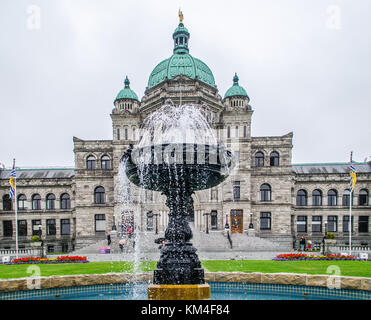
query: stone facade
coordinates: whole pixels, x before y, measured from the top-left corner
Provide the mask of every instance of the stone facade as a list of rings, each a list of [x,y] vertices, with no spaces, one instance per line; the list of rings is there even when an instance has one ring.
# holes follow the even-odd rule
[[[289,132],[283,136],[251,137],[251,125],[253,110],[245,90],[238,85],[238,77],[233,78],[233,89],[227,92],[241,92],[236,95],[221,96],[217,88],[188,72],[183,65],[172,65],[167,77],[155,85],[147,88],[140,102],[130,88],[128,79],[125,79],[125,89],[117,96],[111,113],[113,136],[112,140],[83,140],[73,136],[75,161],[74,168],[54,169],[17,169],[17,195],[25,194],[25,208],[18,210],[18,220],[27,221],[27,233],[20,238],[20,246],[27,246],[33,233],[32,220],[40,220],[42,238],[51,251],[79,248],[103,238],[112,229],[125,232],[125,226],[130,225],[136,230],[154,232],[156,221],[159,232],[167,227],[167,209],[164,197],[157,192],[140,190],[132,185],[130,189],[131,205],[123,211],[120,196],[120,159],[130,144],[135,145],[141,140],[141,126],[145,117],[160,107],[169,99],[176,105],[190,103],[200,105],[218,141],[234,152],[237,160],[237,166],[225,182],[215,188],[197,192],[194,196],[194,225],[196,231],[205,231],[207,220],[209,229],[218,232],[229,226],[231,232],[246,233],[253,230],[255,235],[291,245],[299,235],[320,243],[326,231],[333,231],[340,242],[345,243],[349,235],[343,227],[350,208],[341,200],[349,184],[348,164],[292,164],[293,133]],[[371,244],[369,229],[371,210],[370,202],[371,180],[371,164],[356,164],[358,179],[354,195],[353,243]],[[8,182],[10,170],[0,170],[0,196],[3,201],[0,207],[0,247],[15,247],[15,220],[14,202],[10,208],[6,196],[10,190]],[[332,189],[336,190],[337,203],[327,204],[328,192]],[[69,233],[61,235],[61,219],[70,221]],[[70,203],[67,209],[61,209],[61,194],[68,194]],[[320,189],[322,202],[318,205],[314,205],[312,193]],[[48,194],[55,194],[54,209],[46,208]],[[40,194],[41,208],[32,208],[34,194]],[[46,224],[55,219],[55,231],[50,232]],[[298,192],[305,195],[298,200]],[[208,73],[208,80],[214,77]]]

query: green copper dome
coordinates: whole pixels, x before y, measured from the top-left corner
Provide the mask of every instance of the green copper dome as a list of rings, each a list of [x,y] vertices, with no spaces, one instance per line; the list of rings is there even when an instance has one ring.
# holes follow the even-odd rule
[[[185,75],[192,79],[198,78],[201,81],[215,88],[215,82],[214,77],[209,67],[205,63],[189,54],[188,42],[190,35],[188,31],[181,21],[173,33],[174,45],[173,55],[169,58],[159,63],[153,70],[150,75],[148,83],[148,88],[151,88],[162,82],[166,79],[171,79],[179,75]]]
[[[225,94],[224,99],[228,97],[237,96],[245,96],[250,100],[245,89],[238,84],[239,79],[236,73],[233,79],[233,86],[229,88]]]
[[[119,99],[131,99],[139,101],[137,96],[135,92],[134,91],[130,89],[130,82],[127,76],[126,77],[124,82],[125,88],[120,91],[116,97],[115,101]]]

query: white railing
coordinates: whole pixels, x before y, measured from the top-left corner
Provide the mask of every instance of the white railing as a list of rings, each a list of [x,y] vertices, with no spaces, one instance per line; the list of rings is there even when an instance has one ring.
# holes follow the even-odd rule
[[[40,257],[41,255],[41,248],[30,248],[26,249],[19,249],[18,252],[18,258],[27,257]],[[0,249],[0,264],[3,260],[3,256],[4,257],[8,257],[9,259],[10,260],[15,259],[17,255],[17,253],[16,249]],[[3,261],[7,261],[7,259],[6,259]]]
[[[360,246],[352,245],[351,247],[351,251],[354,252],[371,252],[371,247],[367,246]],[[336,245],[334,246],[329,246],[330,250],[333,251],[339,251],[344,252],[349,251],[349,246],[345,245],[341,246],[342,245]]]

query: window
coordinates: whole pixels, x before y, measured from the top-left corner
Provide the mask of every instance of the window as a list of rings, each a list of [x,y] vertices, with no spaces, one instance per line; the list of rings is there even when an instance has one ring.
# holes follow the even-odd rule
[[[154,212],[150,211],[148,212],[147,213],[147,230],[149,231],[153,230],[153,213]]]
[[[86,162],[86,168],[89,170],[95,170],[96,168],[96,158],[93,156],[91,155],[87,157]]]
[[[297,219],[297,232],[300,233],[306,233],[307,231],[307,216],[298,216]]]
[[[5,220],[7,221],[3,221],[3,236],[6,237],[12,237],[13,235],[13,230],[12,223],[11,219],[10,221]]]
[[[42,233],[42,229],[41,220],[32,220],[32,236],[37,235],[41,237]]]
[[[366,233],[368,232],[369,216],[359,216],[358,229],[359,233]]]
[[[133,140],[135,141],[136,139],[136,129],[134,126],[132,129]]]
[[[233,200],[236,201],[240,200],[240,181],[234,181],[233,190]]]
[[[235,137],[238,138],[239,136],[239,128],[237,125],[235,128]]]
[[[98,232],[105,232],[106,228],[105,214],[96,214],[95,217],[95,231]]]
[[[54,194],[48,194],[46,198],[46,203],[48,211],[49,210],[55,210],[55,199],[56,199]]]
[[[124,136],[125,140],[128,140],[128,130],[126,127],[124,130]]]
[[[362,189],[361,191],[360,189],[359,196],[359,205],[362,206],[367,206],[368,204],[368,191],[366,189]]]
[[[314,233],[318,233],[322,232],[322,216],[312,216],[312,232]]]
[[[349,215],[344,215],[343,218],[343,232],[345,233],[349,233]],[[352,233],[353,231],[353,222],[354,218],[352,215],[351,227]]]
[[[243,137],[247,137],[247,127],[246,124],[243,128]]]
[[[105,202],[105,190],[102,186],[95,188],[94,195],[94,203],[97,204],[104,204]]]
[[[271,189],[270,185],[266,184],[262,184],[260,188],[260,201],[271,201]]]
[[[61,235],[70,235],[70,219],[62,219],[60,220],[61,226]],[[65,252],[64,250],[63,252]]]
[[[22,237],[23,236],[27,236],[27,220],[18,220],[18,236]]]
[[[25,207],[26,201],[27,200],[25,195],[23,194],[22,194],[18,196],[18,202],[17,200],[18,210],[26,210],[26,205]]]
[[[304,190],[302,189],[297,192],[296,203],[297,206],[306,206],[307,204],[307,192]]]
[[[47,245],[47,252],[49,253],[53,253],[54,251],[54,245]]]
[[[217,212],[216,210],[212,210],[210,215],[211,217],[211,229],[216,230],[218,227],[217,216]]]
[[[39,194],[35,194],[34,196],[33,194],[32,201],[32,210],[41,210],[41,196]]]
[[[319,190],[317,189],[313,191],[312,196],[312,205],[315,206],[321,206],[322,204],[322,192]]]
[[[346,189],[343,194],[342,199],[342,205],[345,206],[350,206],[350,193],[349,189]],[[352,196],[353,197],[353,194],[352,192]],[[354,199],[352,198],[352,200]]]
[[[62,243],[61,248],[62,246],[62,252],[68,252],[68,244],[66,243]]]
[[[12,201],[8,194],[5,194],[3,197],[3,210],[6,211],[11,211],[12,209]]]
[[[69,194],[65,193],[61,195],[60,204],[61,209],[70,209],[71,207],[70,198]]]
[[[279,166],[279,156],[278,152],[274,151],[270,154],[270,166]]]
[[[229,125],[227,128],[227,138],[230,138],[231,136],[231,129]]]
[[[271,230],[271,213],[269,212],[261,212],[260,217],[260,230]]]
[[[255,166],[258,167],[263,167],[264,165],[264,154],[260,151],[255,154]]]
[[[117,128],[116,130],[117,136],[117,140],[120,140],[120,128]]]
[[[46,222],[46,234],[49,236],[55,236],[56,234],[56,220],[54,219],[47,219]]]
[[[337,194],[336,190],[332,189],[328,191],[328,205],[331,206],[336,206],[337,204]]]
[[[339,217],[335,216],[328,216],[327,231],[328,232],[337,232],[337,218]]]
[[[101,162],[101,169],[106,170],[110,170],[111,168],[111,161],[109,156],[105,155],[103,157],[102,155]]]

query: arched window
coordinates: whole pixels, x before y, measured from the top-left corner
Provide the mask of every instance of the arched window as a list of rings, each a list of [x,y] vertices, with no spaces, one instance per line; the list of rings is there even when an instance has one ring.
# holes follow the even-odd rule
[[[258,151],[255,155],[255,166],[258,167],[263,167],[264,165],[264,154],[262,152]]]
[[[41,196],[38,194],[34,194],[32,197],[32,210],[41,210]]]
[[[25,195],[24,194],[20,194],[18,197],[17,206],[18,204],[18,210],[26,210],[26,201],[27,199]]]
[[[369,201],[368,201],[369,196],[368,191],[367,189],[361,189],[359,193],[359,203],[357,203],[361,206],[367,206]]]
[[[111,168],[111,160],[109,156],[108,155],[104,155],[103,157],[102,155],[101,162],[101,169],[106,170],[110,170]]]
[[[271,201],[271,188],[269,184],[262,184],[260,188],[260,201]]]
[[[321,206],[322,204],[322,192],[319,190],[317,189],[313,191],[312,196],[312,205],[315,206]]]
[[[332,189],[328,191],[328,205],[331,206],[336,206],[337,204],[337,191],[333,189]]]
[[[54,210],[55,208],[55,200],[56,198],[54,194],[48,194],[46,198],[46,206],[48,210]]]
[[[10,194],[5,194],[3,197],[3,210],[6,211],[11,211],[12,209],[12,201],[9,195]]]
[[[69,194],[65,193],[61,195],[60,201],[60,205],[61,209],[70,209],[71,207],[70,202],[70,198]]]
[[[278,152],[274,151],[270,154],[270,166],[279,166],[279,156]]]
[[[345,206],[349,206],[350,204],[350,193],[349,189],[346,189],[343,194],[342,199],[342,205]],[[352,194],[352,201],[353,199],[353,192]],[[353,204],[353,201],[352,202]]]
[[[307,204],[307,192],[304,190],[302,189],[297,192],[296,203],[297,206],[306,206]]]
[[[96,166],[96,158],[92,155],[91,155],[87,157],[86,162],[86,168],[89,170],[95,170]]]
[[[94,193],[94,203],[97,204],[104,204],[105,202],[105,190],[102,186],[95,188]]]

